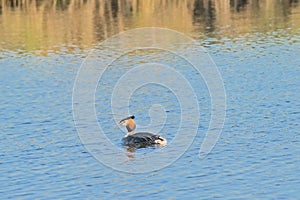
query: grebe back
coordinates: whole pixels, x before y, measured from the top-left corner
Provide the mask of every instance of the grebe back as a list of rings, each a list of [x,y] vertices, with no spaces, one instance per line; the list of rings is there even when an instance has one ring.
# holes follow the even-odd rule
[[[131,147],[140,148],[155,145],[164,146],[167,144],[167,140],[159,135],[154,134],[146,132],[133,133],[136,127],[136,125],[133,119],[136,117],[134,116],[130,116],[126,118],[125,118],[120,121],[118,125],[126,126],[128,132],[124,137],[122,141],[123,145]]]

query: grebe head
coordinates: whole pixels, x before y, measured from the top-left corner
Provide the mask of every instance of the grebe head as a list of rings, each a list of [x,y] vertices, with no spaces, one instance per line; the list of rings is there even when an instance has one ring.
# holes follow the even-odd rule
[[[133,119],[136,117],[134,116],[129,116],[129,117],[122,119],[119,123],[119,125],[126,126],[126,127],[128,131],[129,132],[133,132],[135,130],[136,126],[136,125]]]

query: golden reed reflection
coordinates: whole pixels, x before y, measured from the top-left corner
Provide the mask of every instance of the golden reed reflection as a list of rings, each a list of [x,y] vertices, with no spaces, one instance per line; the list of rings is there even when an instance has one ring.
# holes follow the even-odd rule
[[[97,43],[112,35],[132,28],[152,26],[170,28],[187,34],[195,38],[217,37],[216,38],[226,37],[230,38],[253,32],[264,32],[273,31],[280,28],[289,28],[297,34],[297,31],[300,27],[300,17],[298,0],[286,0],[282,1],[268,0],[191,0],[187,1],[175,0],[0,0],[0,51],[4,49],[32,51],[39,50],[44,51],[65,49],[69,50],[90,48]]]

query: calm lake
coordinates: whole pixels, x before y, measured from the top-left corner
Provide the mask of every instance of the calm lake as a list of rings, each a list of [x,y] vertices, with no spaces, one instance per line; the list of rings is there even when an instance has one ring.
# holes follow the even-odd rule
[[[0,199],[299,199],[300,193],[300,125],[300,2],[296,0],[193,0],[189,1],[163,0],[68,0],[0,0],[0,127],[2,138],[0,142]],[[136,116],[137,130],[156,132],[167,138],[168,145],[162,148],[154,147],[132,150],[121,145],[121,140],[126,132],[124,127],[115,126],[116,122],[131,114]],[[212,149],[202,158],[199,152],[209,136],[214,139],[209,145]],[[219,120],[216,126],[211,127],[215,115]],[[189,43],[187,38],[192,39],[197,48]],[[197,71],[194,64],[204,67]],[[132,51],[123,51],[123,46]],[[197,62],[192,63],[187,57]],[[121,37],[114,35],[124,33]]]

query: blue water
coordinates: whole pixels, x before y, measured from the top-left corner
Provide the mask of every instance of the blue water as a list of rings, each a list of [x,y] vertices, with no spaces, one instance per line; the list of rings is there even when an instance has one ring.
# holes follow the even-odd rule
[[[0,124],[2,138],[0,144],[0,199],[53,199],[57,198],[68,199],[137,199],[141,198],[156,199],[299,199],[300,133],[299,121],[300,115],[300,76],[299,36],[292,36],[287,33],[276,32],[260,33],[231,40],[225,39],[217,42],[212,39],[200,41],[214,60],[223,78],[227,97],[226,103],[227,109],[226,121],[220,138],[213,151],[202,160],[197,157],[209,119],[203,121],[191,147],[173,164],[158,171],[142,174],[125,173],[113,170],[97,161],[83,146],[77,134],[72,113],[72,91],[77,71],[88,52],[69,53],[64,51],[43,56],[24,52],[2,51],[0,55],[0,81],[1,85]],[[149,109],[143,107],[143,94],[154,90],[152,104],[164,98],[156,95],[155,88],[137,91],[136,98],[139,103],[131,108],[137,112],[141,119],[136,122],[147,124],[149,118],[144,111]],[[176,98],[171,98],[171,103],[166,105],[170,110],[170,117],[178,112],[176,105]],[[112,136],[112,141],[118,145],[118,138],[123,134],[120,129],[113,127],[117,135]],[[201,82],[198,87],[203,94],[208,95]],[[97,110],[98,119],[101,124],[101,110]],[[209,110],[205,102],[202,108]],[[201,117],[210,117],[205,112]],[[103,120],[107,120],[108,116],[103,115]],[[168,139],[172,139],[171,135],[167,135]],[[147,153],[148,150],[140,150]]]

